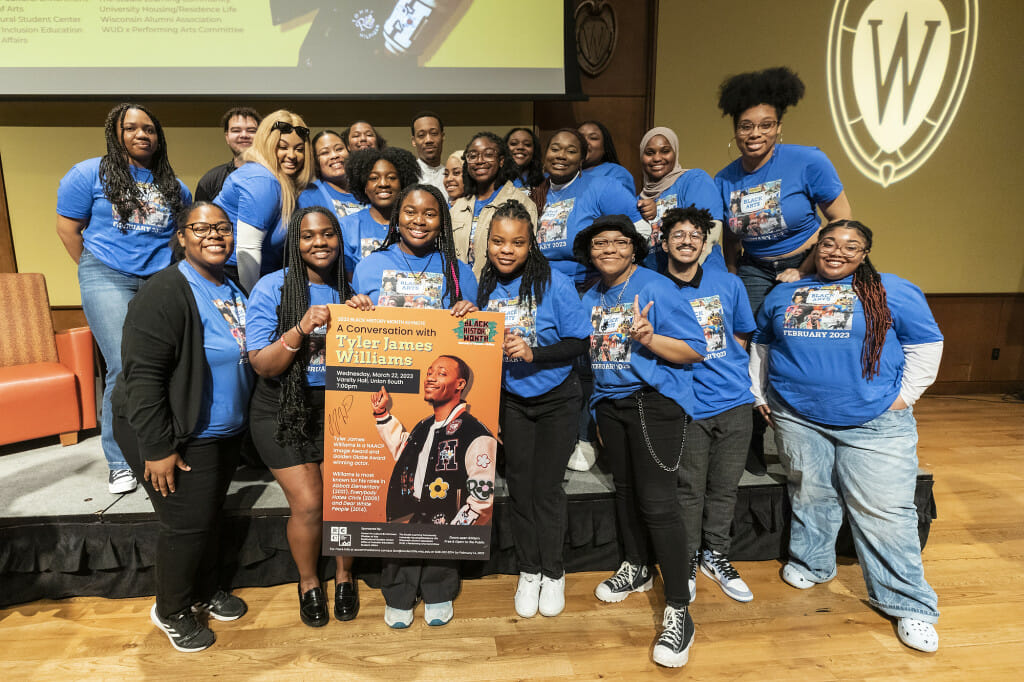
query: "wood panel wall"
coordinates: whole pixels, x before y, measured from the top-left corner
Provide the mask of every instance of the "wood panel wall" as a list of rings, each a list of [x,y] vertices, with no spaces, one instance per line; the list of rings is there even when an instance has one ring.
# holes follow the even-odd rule
[[[941,394],[976,393],[1013,393],[1024,390],[1024,293],[1000,294],[935,294],[926,296],[945,339],[943,358],[938,377],[930,392]],[[993,359],[993,349],[998,349],[998,359]]]
[[[580,73],[582,90],[589,100],[576,102],[558,101],[537,102],[534,107],[535,123],[541,142],[545,143],[553,131],[563,127],[574,127],[586,120],[599,120],[607,127],[612,135],[620,161],[639,182],[641,177],[639,143],[643,135],[651,126],[653,112],[658,0],[609,0],[608,4],[614,8],[618,31],[617,45],[611,61],[606,70],[594,78]]]

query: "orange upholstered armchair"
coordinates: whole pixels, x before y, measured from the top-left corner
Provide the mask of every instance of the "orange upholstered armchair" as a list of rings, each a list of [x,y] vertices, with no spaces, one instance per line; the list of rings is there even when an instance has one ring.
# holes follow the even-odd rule
[[[93,339],[88,326],[54,334],[45,279],[42,274],[24,273],[0,273],[0,445],[56,434],[60,434],[62,445],[77,443],[78,430],[96,427]]]

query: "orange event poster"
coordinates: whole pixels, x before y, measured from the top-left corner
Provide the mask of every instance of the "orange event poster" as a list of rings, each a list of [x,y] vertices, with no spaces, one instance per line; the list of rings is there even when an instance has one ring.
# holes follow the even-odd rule
[[[331,327],[327,335],[323,547],[325,553],[393,557],[462,559],[488,559],[493,504],[502,362],[503,314],[478,311],[457,319],[446,310],[383,308],[365,312],[342,305],[331,305]]]

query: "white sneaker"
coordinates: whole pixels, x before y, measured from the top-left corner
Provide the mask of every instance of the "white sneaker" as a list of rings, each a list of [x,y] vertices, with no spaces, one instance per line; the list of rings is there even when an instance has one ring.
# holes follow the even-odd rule
[[[541,614],[546,617],[553,617],[558,615],[564,610],[565,604],[564,590],[565,584],[565,573],[559,579],[553,579],[542,575],[539,602],[539,610]]]
[[[932,653],[937,650],[939,642],[938,634],[932,624],[913,618],[904,617],[899,619],[897,631],[900,640],[907,646],[926,653]]]
[[[514,599],[515,611],[520,617],[527,618],[533,617],[538,611],[541,586],[541,573],[532,574],[521,571]]]
[[[410,627],[414,618],[414,612],[412,608],[407,610],[395,608],[386,605],[384,615],[385,622],[391,629],[404,629]]]
[[[588,471],[592,468],[596,461],[596,449],[594,443],[587,441],[578,441],[574,450],[567,463],[567,468],[574,471],[583,472]]]
[[[784,581],[791,586],[798,589],[805,590],[814,587],[817,583],[809,580],[792,565],[787,562],[782,569],[781,577]]]
[[[429,626],[443,626],[448,624],[452,619],[454,614],[452,601],[437,603],[429,603],[425,604],[424,615],[425,620]]]
[[[714,550],[706,549],[701,554],[701,572],[719,584],[724,593],[731,598],[740,602],[749,602],[753,600],[753,594],[726,556]]]
[[[110,470],[108,476],[108,492],[111,494],[120,494],[133,492],[137,489],[138,483],[133,473],[130,469],[118,469],[116,470]]]

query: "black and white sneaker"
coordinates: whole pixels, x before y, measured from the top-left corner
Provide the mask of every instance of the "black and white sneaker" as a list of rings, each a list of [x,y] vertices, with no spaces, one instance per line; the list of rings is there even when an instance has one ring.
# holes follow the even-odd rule
[[[750,602],[753,598],[753,594],[726,556],[714,550],[705,549],[701,556],[701,571],[708,577],[717,582],[726,595],[739,602]]]
[[[652,656],[655,663],[667,667],[678,668],[688,663],[688,654],[693,642],[695,627],[686,607],[678,608],[666,606],[663,618],[663,629],[656,640]]]
[[[613,603],[620,602],[633,592],[645,592],[651,590],[653,586],[653,578],[648,567],[635,565],[627,561],[623,561],[619,568],[613,576],[601,582],[595,590],[595,596],[602,601]]]
[[[691,557],[689,579],[688,577],[689,600],[691,604],[694,601],[696,596],[696,579],[697,567],[699,560],[699,550]]]
[[[197,652],[209,648],[215,641],[215,635],[209,628],[202,625],[198,622],[190,607],[166,618],[159,616],[155,603],[151,610],[151,621],[168,636],[170,642],[175,649],[182,652]]]
[[[241,618],[247,611],[247,605],[242,599],[223,590],[218,590],[210,599],[198,602],[192,606],[192,611],[197,614],[204,613],[219,621],[232,621]]]
[[[118,469],[116,470],[110,470],[108,474],[108,492],[111,494],[121,494],[134,492],[137,489],[138,483],[133,473],[130,469]]]

